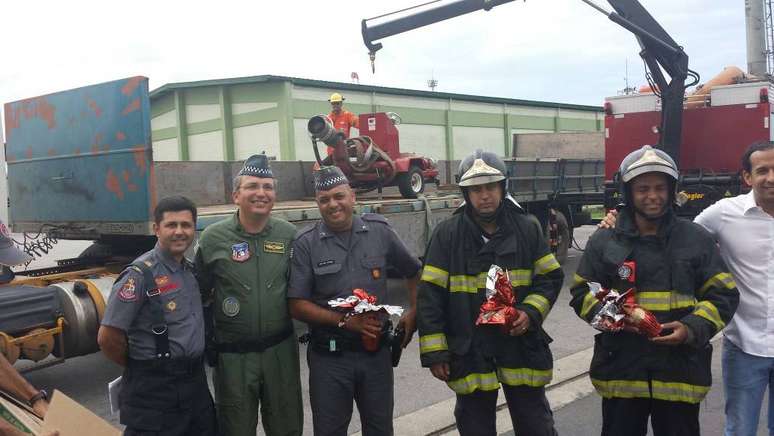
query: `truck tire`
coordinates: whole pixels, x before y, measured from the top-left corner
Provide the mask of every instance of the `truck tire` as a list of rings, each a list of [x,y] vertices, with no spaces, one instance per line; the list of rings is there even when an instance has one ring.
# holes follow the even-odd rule
[[[555,256],[558,262],[563,265],[567,259],[568,255],[568,252],[572,236],[566,217],[562,212],[556,211],[555,219],[556,229],[556,235],[558,240],[555,253]]]
[[[107,239],[101,239],[96,241],[90,246],[80,253],[79,258],[114,258],[116,257],[133,259],[153,248],[156,243],[156,236],[118,236]]]
[[[80,258],[107,258],[112,256],[113,252],[112,247],[106,244],[99,242],[95,242],[88,247],[82,252],[77,256]]]
[[[399,175],[398,178],[398,185],[401,195],[405,198],[417,198],[417,195],[423,192],[425,187],[425,181],[420,168],[416,166],[411,166],[407,172]]]

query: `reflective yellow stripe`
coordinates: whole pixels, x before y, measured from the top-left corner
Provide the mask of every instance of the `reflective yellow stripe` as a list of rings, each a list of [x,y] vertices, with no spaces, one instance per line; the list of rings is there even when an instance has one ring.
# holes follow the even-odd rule
[[[696,304],[696,308],[692,313],[696,315],[706,319],[715,325],[717,331],[723,330],[725,323],[720,316],[716,306],[712,303],[708,301],[701,301]]]
[[[474,373],[462,378],[447,382],[447,384],[455,393],[464,395],[472,393],[477,390],[486,391],[490,391],[499,389],[500,385],[494,372],[488,373]]]
[[[654,380],[652,382],[653,398],[668,401],[679,401],[691,403],[700,403],[709,391],[711,387],[707,386],[690,385],[686,383],[672,382],[665,382]]]
[[[447,287],[448,278],[449,276],[447,271],[431,265],[425,265],[422,273],[421,280],[445,288]]]
[[[561,267],[556,259],[553,254],[548,254],[535,261],[534,266],[534,274],[536,275],[540,274],[541,275],[546,274],[557,269]]]
[[[450,292],[460,292],[475,293],[480,289],[485,288],[486,284],[487,272],[482,272],[477,275],[454,275],[449,278],[449,288]],[[508,271],[512,286],[530,286],[532,281],[532,271],[525,269],[514,269]]]
[[[450,277],[449,282],[449,292],[457,292],[476,293],[479,288],[484,288],[486,281],[486,273],[481,273],[477,276],[467,275],[455,275]]]
[[[575,287],[588,282],[588,280],[575,273],[573,279],[574,277],[574,281],[572,287]]]
[[[519,286],[531,286],[531,281],[532,271],[525,269],[515,269],[513,270],[509,270],[509,275],[511,282],[512,286],[516,287]]]
[[[448,350],[447,340],[445,334],[441,333],[437,334],[433,334],[422,336],[421,335],[419,339],[420,347],[420,353],[422,354],[440,351]]]
[[[592,308],[596,306],[599,302],[595,296],[589,291],[584,297],[581,310],[580,312],[580,316],[585,319]]]
[[[475,293],[480,289],[485,288],[486,284],[487,272],[482,272],[477,275],[454,275],[449,278],[449,288],[450,292],[458,292]],[[512,286],[531,286],[531,281],[532,271],[525,269],[514,269],[508,271]]]
[[[723,272],[717,274],[706,281],[703,285],[698,292],[699,296],[703,295],[711,286],[716,286],[721,288],[732,289],[736,287],[736,284],[731,274]]]
[[[665,382],[654,380],[651,382],[652,392],[652,398],[660,400],[671,401],[679,401],[691,403],[699,403],[706,395],[711,387],[677,382]],[[607,381],[592,378],[591,380],[597,391],[603,398],[651,398],[651,393],[647,381],[611,380]]]
[[[552,370],[540,370],[529,368],[497,368],[497,377],[500,382],[507,385],[514,386],[525,385],[535,387],[539,387],[544,386],[551,382],[552,378]]]
[[[549,300],[541,295],[535,294],[530,294],[523,300],[523,304],[530,305],[537,309],[540,313],[542,318],[545,319],[550,311],[551,307]]]
[[[611,380],[600,380],[591,378],[591,381],[598,393],[604,398],[650,398],[650,390],[646,381]]]
[[[696,299],[690,295],[686,295],[676,291],[645,291],[636,293],[636,298],[639,305],[648,310],[655,311],[666,311],[684,308],[692,308],[696,303]]]

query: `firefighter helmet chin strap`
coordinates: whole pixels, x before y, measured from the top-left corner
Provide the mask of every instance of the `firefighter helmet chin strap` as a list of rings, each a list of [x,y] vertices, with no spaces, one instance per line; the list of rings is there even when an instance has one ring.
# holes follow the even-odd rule
[[[668,210],[668,207],[664,207],[658,215],[654,216],[650,216],[644,213],[633,205],[631,207],[635,214],[643,218],[648,221],[652,222],[656,222],[661,220],[666,214]]]
[[[487,224],[496,223],[501,214],[504,207],[504,198],[501,198],[500,202],[497,208],[494,212],[488,213],[480,213],[472,204],[470,200],[468,191],[465,187],[462,190],[465,201],[466,207],[469,212],[471,217],[475,219],[478,223]]]
[[[643,212],[638,208],[634,206],[633,202],[629,201],[626,204],[626,206],[631,208],[634,213],[639,216],[650,222],[655,222],[661,220],[669,211],[675,201],[675,185],[676,185],[672,179],[668,179],[669,187],[669,197],[665,205],[662,210],[658,215],[654,216],[649,216]],[[631,195],[630,188],[627,183],[626,190],[627,190],[626,195],[627,198],[631,199]]]

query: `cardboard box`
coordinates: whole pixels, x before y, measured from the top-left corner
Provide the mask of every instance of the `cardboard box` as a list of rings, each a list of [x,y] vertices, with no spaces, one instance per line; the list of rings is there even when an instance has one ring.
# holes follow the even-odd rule
[[[36,436],[44,435],[53,430],[58,430],[61,436],[120,436],[122,432],[58,390],[54,391],[45,419],[41,420],[34,415],[29,407],[4,394],[0,394],[0,417],[10,422],[20,430]]]

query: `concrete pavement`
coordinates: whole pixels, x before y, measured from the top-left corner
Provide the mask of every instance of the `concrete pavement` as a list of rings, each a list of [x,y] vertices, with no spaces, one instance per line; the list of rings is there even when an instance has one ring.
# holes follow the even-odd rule
[[[589,383],[585,373],[591,358],[590,349],[595,331],[578,319],[568,305],[569,299],[568,285],[582,252],[571,248],[568,260],[563,267],[566,275],[565,286],[543,328],[555,339],[551,346],[555,361],[555,379],[547,393],[555,413],[556,425],[560,435],[597,435],[601,426],[600,400]],[[442,383],[434,379],[426,368],[420,368],[416,338],[405,352],[400,366],[395,372],[395,435],[455,434],[453,414],[454,394]],[[122,369],[107,361],[100,353],[72,359],[50,368],[25,374],[36,386],[61,390],[113,424],[118,425],[118,417],[109,413],[106,397],[106,383],[120,374]],[[714,355],[713,364],[714,386],[701,408],[703,434],[713,436],[722,434],[723,416],[723,402],[720,366],[720,346],[718,342]],[[86,246],[79,242],[62,241],[47,258],[73,257]],[[307,377],[304,346],[302,350],[301,365],[305,405],[305,435],[312,435],[311,414],[308,403]],[[513,435],[507,410],[503,408],[498,415],[498,432],[502,435]],[[585,240],[595,230],[590,225],[576,230],[576,237],[581,246],[585,245]],[[359,417],[356,410],[350,426],[350,435],[359,432]],[[396,292],[397,298],[390,304],[404,304],[401,292]],[[763,420],[758,435],[765,435],[765,412]],[[35,267],[46,266],[41,261]]]
[[[581,436],[599,435],[601,430],[601,398],[596,394],[587,376],[587,370],[591,355],[591,348],[556,362],[556,380],[548,387],[547,396],[554,412],[556,428],[559,435]],[[712,389],[700,406],[700,422],[703,436],[723,436],[724,416],[724,400],[722,386],[721,359],[722,341],[719,336],[712,341],[715,348],[712,361],[713,383]],[[459,434],[453,426],[453,401],[446,408],[447,424],[439,424],[437,431],[424,433],[399,433],[397,424],[401,423],[402,417],[396,420],[396,434],[426,434],[450,436]],[[515,436],[508,412],[503,400],[497,415],[497,426],[498,436]],[[427,408],[413,413],[412,418],[419,422],[426,420],[434,422],[440,420],[436,415],[441,412],[434,408]],[[759,422],[757,436],[768,436],[767,428],[768,402],[765,398]],[[573,377],[573,371],[582,370]],[[401,427],[409,430],[412,426]],[[648,435],[652,435],[650,428]]]

